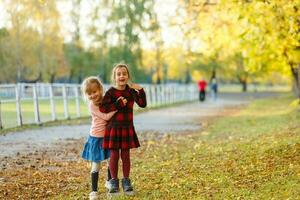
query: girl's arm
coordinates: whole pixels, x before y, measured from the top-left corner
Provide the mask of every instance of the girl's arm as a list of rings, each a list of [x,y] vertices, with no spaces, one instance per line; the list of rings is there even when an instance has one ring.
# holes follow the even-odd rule
[[[143,88],[136,84],[132,84],[131,89],[134,99],[134,100],[140,107],[145,108],[147,104],[146,97],[146,95],[143,89]]]
[[[106,93],[103,99],[102,103],[100,107],[100,112],[105,113],[109,113],[109,112],[118,110],[125,106],[125,104],[124,104],[122,99],[120,98],[118,98],[114,103],[112,96],[108,93],[110,92],[106,92]]]
[[[108,113],[104,113],[100,112],[99,107],[100,106],[95,105],[91,102],[90,101],[89,107],[90,113],[92,117],[98,117],[106,121],[108,121],[117,111],[118,110],[114,111]]]
[[[97,116],[106,121],[110,120],[111,118],[117,111],[113,111],[108,113],[104,113],[100,112],[99,108],[97,105],[96,109],[92,109],[92,115]]]

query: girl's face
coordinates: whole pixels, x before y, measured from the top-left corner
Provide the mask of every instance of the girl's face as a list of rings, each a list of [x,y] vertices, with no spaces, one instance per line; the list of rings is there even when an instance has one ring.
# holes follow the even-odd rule
[[[102,93],[101,92],[101,91],[97,85],[98,84],[92,84],[91,88],[87,91],[87,95],[88,99],[94,103],[95,104],[99,103],[101,98]]]
[[[127,69],[124,67],[120,67],[116,69],[115,74],[115,78],[116,86],[126,86],[126,85],[128,82],[129,77]]]

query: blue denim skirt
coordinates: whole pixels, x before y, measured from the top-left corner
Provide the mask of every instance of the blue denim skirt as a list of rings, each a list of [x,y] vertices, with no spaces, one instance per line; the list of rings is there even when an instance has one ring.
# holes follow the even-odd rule
[[[82,158],[89,161],[95,162],[99,162],[107,159],[110,157],[110,153],[108,149],[103,149],[102,146],[103,141],[103,137],[98,138],[98,137],[89,136],[84,146],[84,148],[82,154]]]

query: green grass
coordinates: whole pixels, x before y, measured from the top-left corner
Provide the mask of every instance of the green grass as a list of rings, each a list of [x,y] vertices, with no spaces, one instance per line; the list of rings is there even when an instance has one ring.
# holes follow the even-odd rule
[[[136,193],[133,197],[122,196],[112,199],[125,200],[140,200],[199,199],[251,199],[288,199],[292,200],[299,199],[300,193],[300,110],[299,105],[294,104],[292,97],[282,96],[277,98],[258,100],[253,101],[250,105],[234,112],[228,112],[222,117],[215,118],[205,129],[194,134],[189,133],[183,134],[167,134],[163,136],[153,133],[147,133],[147,135],[140,135],[141,141],[141,148],[132,150],[131,159],[132,164],[131,177]],[[56,161],[51,158],[45,158],[42,165],[58,167],[59,171],[44,170],[46,168],[24,168],[18,167],[11,170],[3,171],[1,177],[4,177],[4,191],[16,198],[22,196],[28,199],[33,198],[32,193],[39,199],[87,199],[90,191],[90,166],[82,159],[70,161]],[[100,199],[106,199],[106,193],[104,188],[105,168],[103,163],[100,173],[99,184]],[[72,152],[79,155],[84,141],[76,141],[76,145],[70,147]],[[121,163],[120,165],[119,178],[121,178]]]
[[[7,102],[9,103],[2,103],[1,107],[1,111],[2,123],[4,129],[9,128],[16,127],[17,123],[16,104],[12,102]],[[22,100],[21,103],[21,109],[23,124],[34,124],[35,122],[34,109],[34,105],[32,100]],[[51,109],[49,100],[39,100],[39,102],[40,118],[42,122],[50,121],[52,120]],[[57,99],[55,101],[55,107],[57,120],[61,120],[65,119],[64,112],[64,107],[63,100]],[[69,100],[68,101],[68,110],[69,116],[71,119],[77,117],[75,100],[71,99]],[[86,104],[82,101],[80,101],[80,106],[81,116],[88,116],[88,110]]]
[[[297,109],[297,105],[292,104],[293,100],[292,97],[286,96],[281,96],[279,97],[274,97],[270,99],[257,100],[251,103],[247,108],[232,116],[218,120],[207,130],[207,134],[212,138],[221,137],[225,137],[229,136],[234,137],[247,137],[276,132],[276,130],[280,131],[284,127],[289,127],[294,125],[292,124],[297,124],[297,120],[299,120],[299,112]]]
[[[122,195],[114,199],[223,199],[300,199],[300,111],[298,106],[291,106],[292,97],[283,97],[255,101],[239,112],[218,119],[205,130],[197,134],[179,135],[167,135],[157,141],[154,133],[152,138],[142,143],[142,147],[133,151],[131,176],[136,190],[136,195],[132,197]],[[85,183],[82,183],[76,193],[61,199],[79,199],[86,196],[89,190]]]

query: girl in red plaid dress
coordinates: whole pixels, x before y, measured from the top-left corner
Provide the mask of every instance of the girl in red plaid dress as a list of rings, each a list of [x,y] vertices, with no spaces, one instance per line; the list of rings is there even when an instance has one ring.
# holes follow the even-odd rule
[[[133,188],[129,179],[130,167],[130,149],[139,147],[140,145],[133,123],[133,106],[135,101],[140,107],[146,107],[146,96],[142,87],[137,84],[128,85],[128,81],[131,79],[127,65],[123,64],[118,64],[113,68],[112,75],[112,79],[114,82],[114,86],[109,89],[104,96],[100,110],[102,112],[107,113],[117,109],[119,111],[111,118],[106,127],[103,143],[103,149],[110,149],[110,162],[109,164],[112,178],[110,181],[112,187],[108,190],[110,194],[117,194],[119,191],[118,168],[118,162],[120,155],[122,160],[123,177],[122,182],[122,187],[125,194],[133,194]],[[122,104],[116,104],[115,102],[120,97],[124,97],[127,101],[126,105]]]

